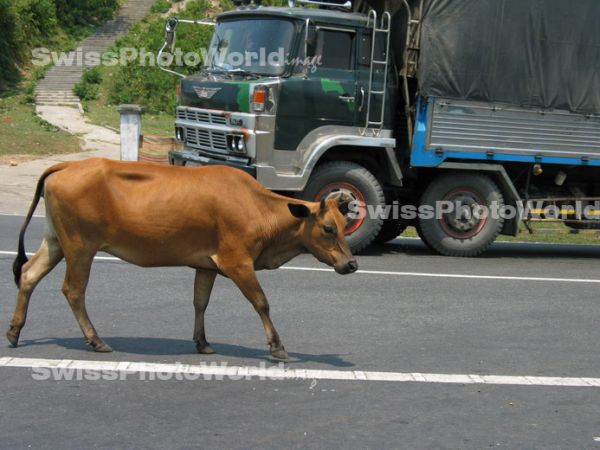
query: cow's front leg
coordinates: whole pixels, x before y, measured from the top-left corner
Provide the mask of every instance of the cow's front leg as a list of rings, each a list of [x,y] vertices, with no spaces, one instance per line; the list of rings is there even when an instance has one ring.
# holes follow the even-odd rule
[[[269,311],[269,305],[265,295],[258,281],[254,270],[253,263],[249,263],[229,268],[221,268],[224,273],[234,282],[254,307],[261,319],[264,327],[268,343],[270,346],[272,356],[279,359],[287,359],[288,355],[270,318]]]
[[[210,354],[215,353],[206,340],[204,316],[209,300],[216,276],[216,272],[197,268],[195,277],[194,290],[195,325],[193,339],[195,342],[198,353],[205,354]]]

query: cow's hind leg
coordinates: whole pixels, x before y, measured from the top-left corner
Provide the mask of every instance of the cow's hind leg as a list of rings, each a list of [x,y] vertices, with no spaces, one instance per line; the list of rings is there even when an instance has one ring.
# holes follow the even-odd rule
[[[6,335],[12,347],[17,347],[20,333],[25,324],[30,298],[34,289],[44,276],[48,274],[60,261],[63,257],[63,252],[55,236],[46,236],[41,243],[40,247],[32,258],[23,265],[17,297],[15,312],[10,323],[10,328]]]
[[[206,341],[204,315],[209,302],[210,295],[215,281],[216,272],[208,270],[197,269],[195,277],[194,290],[195,325],[193,339],[195,342],[198,353],[205,354],[211,354],[215,352]]]
[[[270,346],[272,356],[279,359],[287,359],[288,355],[271,320],[269,312],[269,305],[265,295],[256,277],[253,264],[249,264],[237,266],[231,269],[221,268],[226,275],[230,277],[253,306],[259,315],[263,323],[268,343]]]
[[[63,288],[63,292],[79,324],[87,343],[97,352],[112,352],[111,347],[104,342],[98,335],[88,316],[85,305],[85,293],[92,263],[95,252],[91,254],[86,254],[82,251],[77,253],[77,256],[70,257],[66,255],[67,268]]]

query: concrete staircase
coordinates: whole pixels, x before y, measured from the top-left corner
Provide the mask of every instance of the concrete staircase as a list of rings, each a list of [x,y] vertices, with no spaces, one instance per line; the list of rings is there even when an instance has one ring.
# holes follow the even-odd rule
[[[63,64],[54,66],[48,70],[44,78],[39,81],[35,91],[36,105],[62,106],[70,106],[79,108],[79,98],[72,93],[73,88],[80,80],[84,70],[96,65],[86,61],[86,55],[91,52],[101,55],[137,21],[141,20],[149,11],[155,0],[129,0],[119,11],[116,17],[99,27],[96,32],[78,44],[76,49],[65,56]]]

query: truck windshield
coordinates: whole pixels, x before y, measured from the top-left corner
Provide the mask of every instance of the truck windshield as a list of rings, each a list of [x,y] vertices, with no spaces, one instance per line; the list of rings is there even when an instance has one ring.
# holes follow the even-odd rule
[[[207,70],[257,74],[274,76],[281,75],[285,69],[286,60],[288,56],[294,32],[294,26],[292,22],[286,20],[268,19],[248,19],[246,20],[235,20],[220,22],[214,32],[205,66]]]

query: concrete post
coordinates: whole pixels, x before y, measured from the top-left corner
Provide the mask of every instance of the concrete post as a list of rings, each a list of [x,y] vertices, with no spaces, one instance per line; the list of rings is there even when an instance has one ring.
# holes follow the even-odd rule
[[[142,139],[142,115],[145,109],[138,105],[131,105],[125,104],[116,107],[120,114],[120,118],[121,160],[133,161],[137,162]]]

